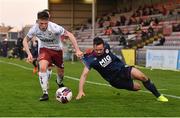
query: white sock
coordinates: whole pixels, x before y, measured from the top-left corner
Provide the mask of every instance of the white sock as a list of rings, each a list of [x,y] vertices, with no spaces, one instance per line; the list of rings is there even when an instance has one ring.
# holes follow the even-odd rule
[[[51,78],[52,70],[53,69],[47,69],[48,80],[49,79]]]
[[[57,73],[56,77],[57,75],[57,82],[60,86],[63,82],[63,76],[59,76]]]
[[[48,94],[47,88],[48,90],[48,77],[47,73],[45,73],[39,72],[39,79],[40,83],[43,93],[44,94]]]

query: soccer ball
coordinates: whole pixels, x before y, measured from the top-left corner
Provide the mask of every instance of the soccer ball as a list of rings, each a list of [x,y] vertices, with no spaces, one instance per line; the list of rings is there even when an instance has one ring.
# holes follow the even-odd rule
[[[68,103],[72,98],[72,93],[71,89],[70,89],[67,87],[62,87],[58,89],[57,88],[56,95],[56,100],[62,103]]]

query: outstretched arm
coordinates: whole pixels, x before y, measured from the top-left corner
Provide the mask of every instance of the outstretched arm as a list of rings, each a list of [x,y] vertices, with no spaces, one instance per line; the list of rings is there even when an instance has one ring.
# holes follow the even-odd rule
[[[83,56],[83,52],[81,52],[78,46],[78,44],[76,40],[76,39],[72,33],[66,30],[65,32],[65,36],[68,36],[72,43],[74,47],[76,52],[76,56],[78,57],[82,57]]]
[[[85,81],[89,72],[89,69],[85,66],[81,75],[79,83],[79,91],[77,96],[76,97],[77,100],[81,99],[84,95],[85,97],[84,88]]]

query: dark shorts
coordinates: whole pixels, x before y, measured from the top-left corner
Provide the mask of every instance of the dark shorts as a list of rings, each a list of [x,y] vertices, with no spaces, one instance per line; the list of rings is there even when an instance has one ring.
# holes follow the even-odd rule
[[[35,47],[34,46],[31,50],[31,51],[33,58],[38,58],[38,49]]]
[[[60,68],[64,68],[63,58],[63,54],[62,50],[60,50],[58,51],[45,48],[41,48],[39,52],[38,61],[43,60],[47,60],[49,62],[49,66],[53,64],[54,64],[58,67]]]
[[[133,90],[133,81],[131,77],[131,73],[132,67],[131,66],[129,67],[123,67],[121,71],[119,72],[118,76],[109,82],[110,84],[111,85],[116,88],[120,89]]]

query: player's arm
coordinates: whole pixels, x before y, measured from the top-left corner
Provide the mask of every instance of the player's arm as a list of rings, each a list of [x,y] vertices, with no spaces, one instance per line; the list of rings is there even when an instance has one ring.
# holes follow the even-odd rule
[[[29,38],[26,36],[23,40],[23,45],[26,52],[28,56],[27,59],[27,61],[32,62],[33,61],[33,57],[29,49],[29,45],[28,44]]]
[[[79,83],[79,91],[77,96],[76,97],[77,100],[81,99],[84,95],[85,97],[84,89],[84,85],[88,74],[90,70],[85,66],[81,75]]]
[[[23,40],[23,46],[28,56],[27,59],[28,62],[32,62],[33,61],[33,57],[29,49],[29,47],[28,43],[35,35],[36,29],[36,25],[38,24],[36,24],[32,27],[31,27],[25,38]]]
[[[83,56],[83,52],[80,50],[76,39],[72,33],[66,30],[65,32],[65,36],[68,36],[72,43],[74,47],[76,52],[76,56],[78,57],[82,57]]]

